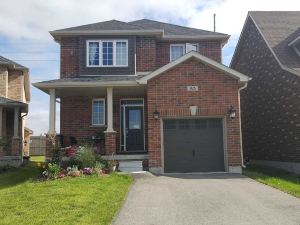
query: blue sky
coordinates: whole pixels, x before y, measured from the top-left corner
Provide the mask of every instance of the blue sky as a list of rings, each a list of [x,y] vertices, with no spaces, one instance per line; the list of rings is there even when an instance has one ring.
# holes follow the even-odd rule
[[[273,1],[271,6],[269,0],[254,0],[250,1],[232,0],[148,0],[141,1],[129,0],[116,1],[118,0],[88,0],[84,1],[74,0],[50,0],[46,1],[40,0],[28,0],[24,1],[12,0],[1,0],[0,5],[1,10],[0,19],[0,55],[14,60],[30,69],[30,79],[32,83],[44,80],[54,79],[59,77],[59,46],[47,31],[113,19],[128,21],[144,18],[152,19],[187,26],[208,30],[213,30],[213,14],[217,13],[217,31],[232,35],[229,42],[223,49],[223,60],[224,64],[229,64],[232,55],[248,11],[255,10],[300,10],[300,1],[295,0]],[[38,135],[47,132],[48,128],[48,96],[39,90],[31,86],[31,94],[30,111],[28,117],[28,127],[34,131],[34,135]],[[57,107],[57,131],[59,131],[59,107]]]

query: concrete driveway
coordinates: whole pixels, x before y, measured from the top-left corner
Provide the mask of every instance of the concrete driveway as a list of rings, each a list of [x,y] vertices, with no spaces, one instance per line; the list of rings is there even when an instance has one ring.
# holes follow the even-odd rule
[[[245,225],[243,224],[252,225],[281,225],[300,224],[300,199],[299,199],[240,175],[228,174],[183,175],[163,176],[155,176],[147,173],[142,175],[136,175],[136,181],[131,189],[121,210],[115,219],[113,224],[118,225],[204,225]]]

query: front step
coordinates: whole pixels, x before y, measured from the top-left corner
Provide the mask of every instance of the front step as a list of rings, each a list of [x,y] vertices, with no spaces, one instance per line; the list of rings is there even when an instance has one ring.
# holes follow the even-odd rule
[[[143,171],[143,161],[135,161],[131,160],[129,161],[119,161],[119,165],[118,169],[123,172],[138,172]]]

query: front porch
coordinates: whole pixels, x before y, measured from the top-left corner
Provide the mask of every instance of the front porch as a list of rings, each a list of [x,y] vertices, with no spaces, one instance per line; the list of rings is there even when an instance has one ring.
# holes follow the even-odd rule
[[[49,114],[49,134],[59,134],[59,143],[63,148],[72,145],[79,145],[88,144],[94,147],[95,152],[107,159],[124,160],[140,160],[144,161],[148,159],[147,148],[147,125],[146,121],[147,115],[147,110],[146,90],[145,86],[137,85],[104,86],[96,87],[65,87],[63,88],[57,87],[44,90],[50,95]],[[56,132],[56,102],[60,103],[60,132]],[[52,158],[52,147],[49,142],[46,152],[46,156],[48,160]]]
[[[1,97],[0,100],[0,165],[8,165],[17,167],[21,165],[23,160],[23,150],[24,146],[23,139],[23,131],[22,114],[26,115],[28,111],[28,104]]]

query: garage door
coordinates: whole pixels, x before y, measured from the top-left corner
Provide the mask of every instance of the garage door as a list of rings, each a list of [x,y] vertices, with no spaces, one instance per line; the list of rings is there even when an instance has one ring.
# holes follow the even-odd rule
[[[223,137],[222,119],[166,119],[163,124],[164,140],[164,164],[165,172],[207,172],[224,171],[224,160]]]

